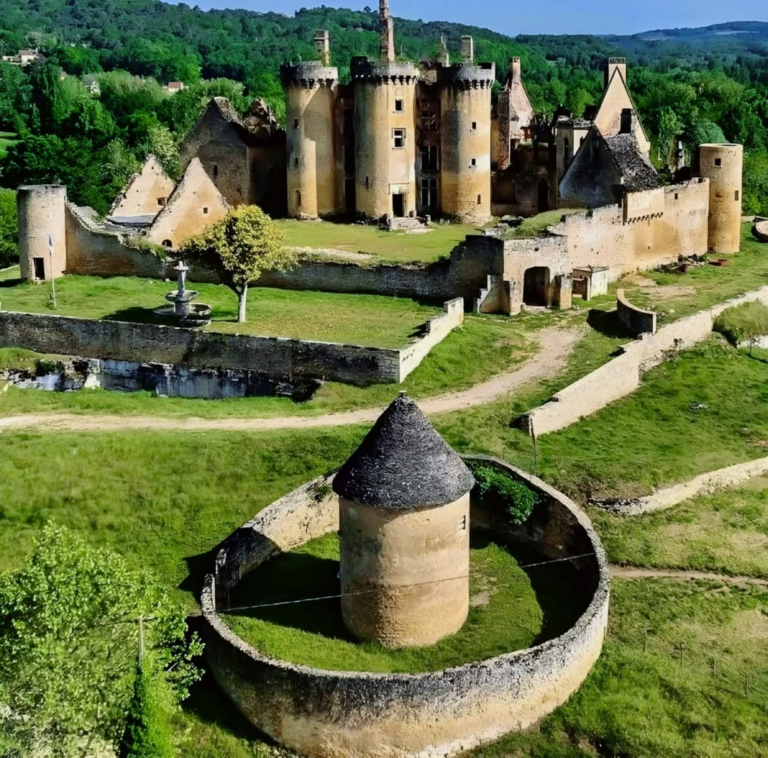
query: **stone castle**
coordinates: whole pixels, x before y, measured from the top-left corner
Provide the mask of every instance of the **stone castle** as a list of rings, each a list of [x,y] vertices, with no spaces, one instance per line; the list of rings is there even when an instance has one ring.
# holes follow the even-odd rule
[[[100,221],[92,210],[69,205],[64,187],[26,187],[19,192],[21,276],[41,280],[67,273],[162,276],[167,272],[144,250],[148,242],[171,250],[225,215],[231,207],[256,203],[276,217],[368,219],[396,228],[420,225],[433,215],[478,224],[509,214],[528,216],[559,207],[569,212],[535,239],[471,237],[447,261],[425,268],[369,268],[308,261],[283,276],[265,275],[259,285],[464,300],[478,312],[518,313],[524,306],[570,307],[574,295],[588,300],[624,274],[707,253],[728,254],[740,249],[742,146],[729,144],[700,145],[692,167],[677,164],[673,183],[664,183],[649,159],[650,143],[628,90],[626,60],[613,58],[606,61],[604,97],[579,118],[560,111],[550,120],[534,112],[526,92],[519,58],[512,58],[506,81],[493,105],[494,64],[475,62],[472,38],[462,38],[461,62],[452,65],[443,43],[440,60],[415,64],[396,60],[393,25],[387,0],[380,0],[381,43],[379,60],[352,58],[350,83],[342,84],[332,63],[329,33],[316,32],[317,61],[283,64],[287,117],[284,129],[260,100],[242,118],[225,98],[213,99],[181,146],[182,179],[175,184],[152,157],[118,197],[106,221]]]

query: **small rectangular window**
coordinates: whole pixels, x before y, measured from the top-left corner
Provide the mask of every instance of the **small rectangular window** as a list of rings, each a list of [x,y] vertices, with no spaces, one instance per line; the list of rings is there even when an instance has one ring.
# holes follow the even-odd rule
[[[203,215],[208,215],[209,213],[209,208],[207,207],[203,207],[202,212],[203,210]]]
[[[477,128],[477,122],[472,121],[471,127],[472,131],[475,131]]]
[[[716,158],[715,161],[715,166],[719,166],[718,167],[722,165],[722,161],[721,158]]]
[[[404,100],[400,99],[396,99],[395,102],[395,112],[400,113],[404,113]]]
[[[299,127],[299,119],[297,118],[298,119],[294,119],[294,129],[298,129]]]
[[[735,200],[736,202],[740,201],[740,191],[736,190],[735,193]]]
[[[472,157],[470,166],[473,168],[477,166],[477,159]]]
[[[218,164],[213,164],[212,168],[214,180],[218,178],[219,172],[219,168]]]
[[[167,202],[167,198],[165,197],[161,197],[157,199],[158,206],[162,207],[166,207],[165,206]]]
[[[482,197],[481,195],[477,195],[477,204],[480,205],[482,204]]]
[[[294,167],[298,168],[299,166],[299,158],[295,158],[294,161]]]
[[[675,200],[678,200],[679,198],[679,193],[675,193]]]
[[[393,129],[393,148],[400,149],[405,147],[406,135],[406,130],[401,128]]]

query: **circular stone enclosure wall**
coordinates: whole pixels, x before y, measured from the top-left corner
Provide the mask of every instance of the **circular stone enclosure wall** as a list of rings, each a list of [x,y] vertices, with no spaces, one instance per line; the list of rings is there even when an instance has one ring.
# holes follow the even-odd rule
[[[339,500],[330,487],[334,474],[312,481],[270,505],[225,541],[216,558],[215,572],[205,577],[202,601],[207,659],[218,684],[251,723],[279,742],[306,755],[338,758],[349,756],[446,756],[496,739],[506,733],[528,727],[567,700],[583,681],[600,654],[608,618],[609,594],[608,570],[603,548],[586,515],[573,502],[541,480],[494,458],[466,457],[503,470],[524,482],[540,496],[540,502],[524,527],[511,528],[501,508],[491,510],[473,496],[470,527],[536,547],[543,559],[572,558],[589,598],[582,614],[566,633],[534,647],[446,670],[421,674],[381,674],[320,670],[269,658],[240,639],[217,614],[216,604],[241,578],[273,556],[338,529]]]

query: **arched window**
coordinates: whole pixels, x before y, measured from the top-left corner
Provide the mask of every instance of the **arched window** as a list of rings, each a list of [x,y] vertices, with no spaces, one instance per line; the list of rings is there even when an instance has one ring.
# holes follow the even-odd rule
[[[162,246],[166,248],[171,249],[173,246],[173,242],[169,239],[167,239],[162,242]]]

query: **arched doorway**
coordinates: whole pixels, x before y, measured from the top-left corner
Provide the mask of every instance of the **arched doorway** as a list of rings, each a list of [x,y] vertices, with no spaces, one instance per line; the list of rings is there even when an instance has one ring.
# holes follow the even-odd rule
[[[533,267],[526,270],[524,277],[523,300],[523,304],[534,306],[547,306],[550,280],[550,272],[548,267]]]
[[[538,212],[544,212],[549,210],[549,183],[547,179],[542,178],[539,182],[538,187]]]

